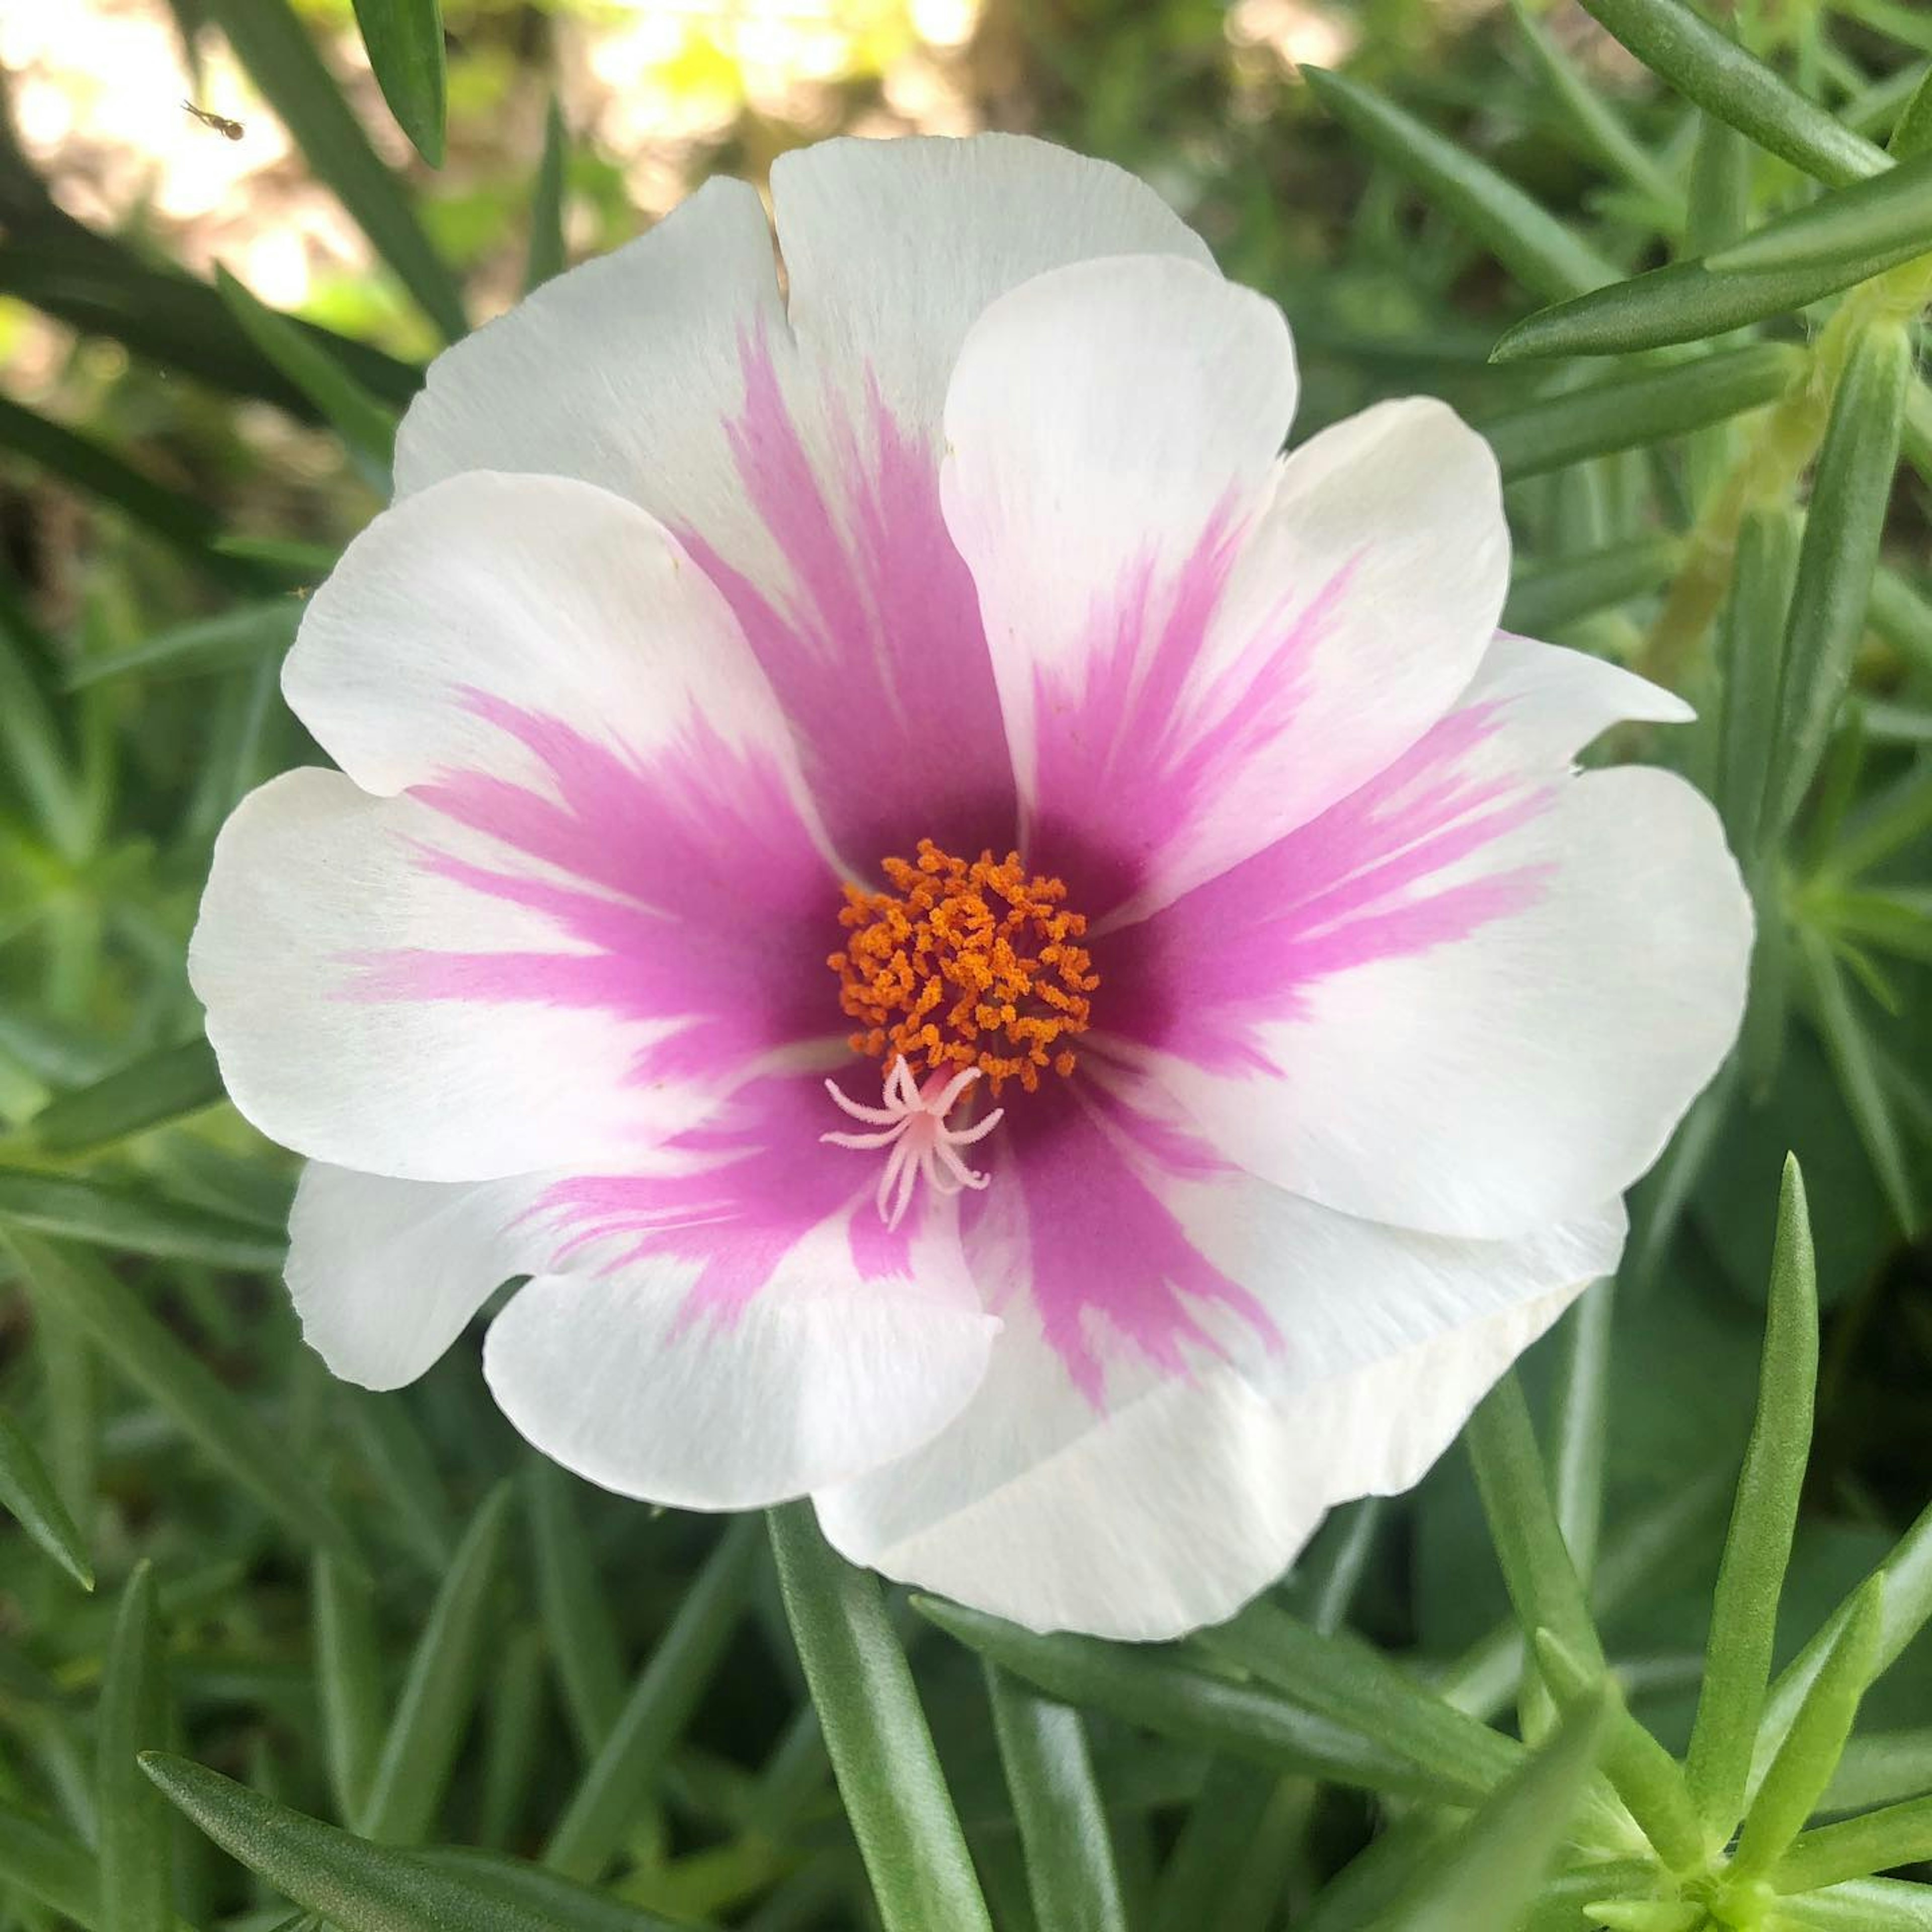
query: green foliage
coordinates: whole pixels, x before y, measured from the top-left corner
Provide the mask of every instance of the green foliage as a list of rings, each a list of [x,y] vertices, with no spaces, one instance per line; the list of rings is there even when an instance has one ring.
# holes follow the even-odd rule
[[[430,0],[178,0],[173,14],[197,58],[226,49],[298,151],[286,169],[368,239],[375,269],[286,314],[224,270],[198,273],[158,204],[116,232],[50,189],[0,112],[0,348],[37,329],[41,372],[0,405],[0,1928],[203,1932],[658,1932],[667,1926],[1117,1932],[1886,1932],[1932,1923],[1932,1547],[1924,1250],[1932,1169],[1932,402],[1923,370],[1932,280],[1932,38],[1898,0],[1583,0],[1646,75],[1539,0],[1484,14],[1407,0],[1328,0],[1336,49],[1291,78],[1244,9],[1112,0],[986,10],[968,47],[934,56],[973,113],[1035,127],[1146,173],[1295,326],[1308,431],[1388,394],[1442,394],[1496,446],[1518,544],[1505,624],[1624,663],[1690,699],[1696,727],[1628,729],[1599,754],[1674,764],[1711,796],[1746,872],[1760,926],[1744,1037],[1635,1198],[1628,1262],[1493,1394],[1418,1494],[1348,1512],[1282,1582],[1222,1628],[1160,1646],[1028,1631],[958,1605],[887,1592],[835,1556],[801,1504],[722,1528],[591,1492],[515,1441],[463,1358],[388,1396],[333,1384],[306,1353],[278,1282],[292,1172],[224,1103],[180,962],[216,829],[250,785],[317,755],[278,704],[275,676],[310,590],[387,490],[396,425],[434,343],[565,268],[572,239],[632,232],[624,172],[558,52],[599,10]],[[709,165],[757,174],[832,103],[850,121],[890,110],[874,52],[792,126],[707,43],[688,62],[746,97]]]

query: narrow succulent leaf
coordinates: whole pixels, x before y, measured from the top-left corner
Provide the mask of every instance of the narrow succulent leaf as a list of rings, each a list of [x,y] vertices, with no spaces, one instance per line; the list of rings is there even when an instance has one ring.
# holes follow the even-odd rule
[[[98,1716],[96,1804],[99,1828],[100,1915],[104,1932],[166,1932],[172,1920],[172,1828],[167,1809],[140,1771],[139,1754],[164,1742],[169,1724],[152,1569],[144,1560],[132,1572],[121,1598],[106,1658]]]
[[[1753,148],[1747,139],[1723,121],[1706,112],[1700,114],[1690,181],[1686,238],[1690,254],[1702,256],[1738,238],[1748,225],[1751,203]]]
[[[1932,1932],[1932,1886],[1879,1879],[1858,1880],[1808,1894],[1778,1899],[1772,1932]]]
[[[1862,1733],[1850,1741],[1820,1807],[1820,1811],[1840,1814],[1886,1806],[1932,1794],[1932,1727]],[[1882,1642],[1880,1670],[1885,1668]],[[1888,1612],[1892,1594],[1888,1586]]]
[[[1866,326],[1852,345],[1837,389],[1818,462],[1788,622],[1778,704],[1779,765],[1771,777],[1763,822],[1767,836],[1775,836],[1794,820],[1824,754],[1850,676],[1852,658],[1863,631],[1867,600],[1878,556],[1898,452],[1903,409],[1912,374],[1912,349],[1903,325],[1880,321]]]
[[[524,1478],[525,1511],[532,1538],[534,1576],[538,1610],[568,1714],[586,1761],[602,1748],[609,1735],[623,1694],[622,1658],[608,1602],[570,1494],[572,1479],[548,1459],[532,1459]]]
[[[1756,1409],[1716,1586],[1702,1690],[1686,1761],[1686,1776],[1700,1814],[1718,1842],[1726,1839],[1743,1814],[1751,1754],[1769,1681],[1779,1604],[1810,1450],[1818,1362],[1818,1321],[1815,1262],[1804,1182],[1796,1160],[1787,1159],[1782,1180]]]
[[[1282,1773],[1295,1773],[1370,1790],[1449,1803],[1476,1802],[1486,1787],[1467,1767],[1459,1766],[1448,1779],[1420,1770],[1413,1760],[1280,1695],[1194,1668],[1169,1653],[1070,1634],[1041,1635],[955,1603],[915,1597],[917,1612],[957,1640],[1051,1696],[1084,1708],[1098,1709],[1137,1728]]]
[[[808,1501],[773,1508],[767,1517],[785,1608],[842,1796],[886,1932],[914,1932],[938,1922],[967,1932],[990,1928],[990,1920],[902,1648],[890,1626],[875,1579],[844,1562],[825,1541]]]
[[[224,1093],[212,1051],[203,1037],[150,1052],[85,1088],[58,1096],[31,1119],[26,1132],[36,1148],[46,1154],[64,1156],[94,1149],[191,1114],[221,1100]]]
[[[436,1465],[405,1405],[338,1383],[331,1390],[345,1422],[344,1434],[364,1468],[393,1512],[395,1530],[424,1570],[439,1578],[446,1573],[454,1556],[458,1532]]]
[[[1928,1505],[1871,1574],[1883,1578],[1882,1612],[1877,1668],[1880,1672],[1891,1666],[1932,1618],[1932,1505]],[[1848,1621],[1858,1594],[1856,1590],[1845,1599],[1777,1680],[1768,1699],[1756,1754],[1755,1778],[1780,1744]],[[1932,1765],[1932,1734],[1928,1734],[1928,1763]],[[1932,1777],[1928,1777],[1924,1789],[1932,1790]]]
[[[288,1444],[256,1415],[116,1276],[85,1254],[56,1246],[16,1227],[0,1230],[0,1252],[10,1246],[36,1301],[44,1298],[58,1315],[71,1319],[104,1357],[171,1416],[214,1465],[305,1543],[335,1550],[352,1564],[359,1562],[346,1532]]]
[[[213,513],[191,494],[164,486],[136,469],[105,445],[0,396],[0,448],[14,451],[88,495],[99,499],[164,542],[214,580],[242,587],[260,587],[260,572],[245,561],[224,556],[213,547],[218,526]]]
[[[1345,1625],[1388,1513],[1388,1498],[1371,1496],[1330,1515],[1317,1568],[1311,1566],[1310,1580],[1312,1598],[1308,1618],[1312,1629],[1325,1636],[1333,1636]]]
[[[164,1795],[215,1844],[293,1901],[342,1932],[422,1932],[428,1927],[461,1928],[464,1932],[664,1932],[668,1922],[590,1894],[573,1911],[577,1892],[552,1879],[533,1884],[485,1876],[476,1865],[376,1845],[303,1814],[192,1762],[159,1752],[142,1759],[142,1768]]]
[[[1520,1383],[1513,1372],[1505,1377],[1476,1411],[1464,1435],[1492,1538],[1513,1605],[1526,1637],[1541,1627],[1550,1630],[1589,1669],[1600,1674],[1605,1670],[1604,1654],[1584,1591],[1558,1524],[1541,1456]]]
[[[1568,1714],[1552,1738],[1485,1801],[1459,1833],[1414,1880],[1378,1924],[1378,1932],[1491,1932],[1520,1923],[1565,1838],[1596,1763],[1604,1715],[1602,1707],[1584,1704]]]
[[[1870,1037],[1844,974],[1822,934],[1802,927],[1798,932],[1798,952],[1804,968],[1813,1012],[1841,1092],[1900,1230],[1910,1233],[1921,1225],[1918,1186],[1912,1160],[1882,1077],[1885,1050]]]
[[[1912,846],[1932,828],[1932,765],[1912,768],[1894,785],[1872,798],[1845,828],[1832,846],[1822,868],[1832,879],[1854,880]]]
[[[369,1784],[368,1799],[358,1819],[358,1834],[379,1843],[412,1846],[424,1842],[434,1822],[476,1702],[512,1492],[503,1483],[484,1498],[465,1532],[425,1620]]]
[[[1654,592],[1674,574],[1685,554],[1683,540],[1672,534],[1657,533],[1578,556],[1520,564],[1512,584],[1503,619],[1505,627],[1522,634],[1544,636],[1580,619]]]
[[[1895,160],[1902,165],[1932,153],[1932,64],[1929,64],[1918,74],[1917,82],[1894,125],[1887,148]],[[1902,71],[1900,80],[1910,78],[1910,69]]]
[[[102,1932],[98,1860],[93,1849],[43,1821],[26,1815],[0,1801],[0,1882],[22,1892],[89,1932]]]
[[[1660,1744],[1629,1712],[1614,1678],[1594,1675],[1547,1629],[1535,1633],[1534,1650],[1539,1668],[1559,1708],[1565,1712],[1605,1706],[1601,1763],[1611,1784],[1670,1872],[1683,1876],[1702,1870],[1713,1846],[1692,1802],[1683,1771]]]
[[[1820,198],[1708,258],[1708,266],[1718,272],[1793,269],[1879,256],[1903,246],[1913,254],[1932,252],[1932,154],[1924,154]]]
[[[1760,343],[1660,368],[1640,366],[1476,421],[1491,445],[1507,480],[1538,474],[1590,458],[1659,442],[1770,403],[1785,392],[1804,368],[1803,354],[1787,345]]]
[[[422,158],[432,167],[441,166],[446,151],[446,67],[440,0],[354,0],[354,12],[371,65],[392,113]]]
[[[157,679],[218,673],[269,658],[279,662],[292,642],[304,609],[300,599],[284,595],[268,600],[244,603],[211,617],[195,619],[159,631],[124,650],[84,658],[74,666],[67,676],[68,688],[76,691],[115,678],[143,672]]]
[[[386,406],[376,400],[292,320],[267,307],[224,267],[217,266],[216,278],[218,292],[238,323],[260,350],[312,404],[347,446],[376,467],[386,485],[392,458],[397,418]]]
[[[71,748],[48,699],[44,668],[52,663],[52,652],[4,580],[0,579],[0,782],[16,792],[37,828],[53,850],[72,860],[84,854],[89,840],[88,818]]]
[[[1731,848],[1750,869],[1758,852],[1760,819],[1774,752],[1778,691],[1782,674],[1784,643],[1798,551],[1798,528],[1791,513],[1780,505],[1748,512],[1740,526],[1731,589],[1719,631],[1719,654],[1723,681],[1720,711],[1718,760],[1714,796]]]
[[[1915,250],[1906,244],[1874,257],[1798,268],[1718,273],[1698,260],[1676,263],[1618,281],[1538,310],[1504,332],[1491,354],[1497,363],[1554,356],[1632,353],[1720,336],[1744,326],[1791,314],[1841,290],[1882,274],[1912,258]]]
[[[1344,1633],[1324,1636],[1271,1604],[1258,1600],[1222,1624],[1198,1634],[1194,1642],[1210,1654],[1239,1667],[1297,1704],[1406,1758],[1450,1784],[1485,1792],[1513,1768],[1521,1756],[1520,1748],[1496,1731],[1456,1710],[1424,1689],[1374,1646]]]
[[[1479,241],[1523,286],[1548,300],[1560,300],[1616,280],[1621,272],[1522,189],[1360,82],[1306,64],[1299,70],[1317,99],[1360,141],[1410,182],[1430,202]]]
[[[476,1837],[483,1846],[501,1849],[514,1842],[539,1772],[548,1724],[548,1660],[542,1634],[532,1624],[517,1628],[486,1679],[483,1760]]]
[[[1081,1715],[1076,1709],[1043,1697],[989,1662],[984,1666],[999,1753],[1019,1828],[1033,1907],[1041,1932],[1124,1932],[1127,1922],[1107,1820],[1096,1785]]]
[[[694,1711],[736,1625],[758,1552],[756,1520],[744,1516],[730,1524],[690,1588],[657,1648],[638,1677],[602,1748],[589,1766],[544,1850],[543,1863],[551,1870],[586,1882],[596,1879],[617,1850]]]
[[[1888,164],[1883,152],[1847,130],[1766,64],[1679,0],[1582,0],[1586,10],[1653,72],[1710,113],[1820,181],[1835,187],[1879,173]]]
[[[1566,1318],[1555,1407],[1551,1474],[1558,1524],[1580,1579],[1587,1587],[1595,1558],[1603,1513],[1608,1428],[1615,1281],[1606,1279],[1586,1290]]]
[[[1840,1882],[1932,1859],[1932,1797],[1925,1797],[1870,1812],[1800,1834],[1770,1874],[1774,1888],[1785,1894],[1814,1892]]]
[[[1226,1887],[1260,1829],[1277,1780],[1246,1762],[1216,1758],[1210,1762],[1198,1796],[1189,1810],[1159,1877],[1147,1918],[1148,1932],[1196,1932],[1215,1924]]]
[[[1798,1834],[1831,1780],[1878,1662],[1882,1610],[1883,1580],[1876,1576],[1862,1586],[1842,1629],[1816,1677],[1786,1738],[1757,1791],[1744,1820],[1732,1869],[1738,1882],[1767,1878]]]
[[[1932,604],[1897,572],[1880,567],[1872,584],[1868,616],[1873,630],[1916,664],[1922,673],[1932,674]]]
[[[0,1227],[7,1225],[68,1240],[241,1271],[266,1272],[278,1269],[286,1253],[286,1239],[254,1225],[143,1189],[74,1177],[0,1168]]]
[[[481,1897],[538,1912],[556,1932],[689,1932],[691,1920],[673,1922],[608,1892],[587,1887],[528,1862],[470,1847],[432,1847],[417,1855],[424,1864],[461,1880]]]
[[[1614,109],[1545,31],[1522,0],[1510,0],[1520,39],[1528,49],[1550,100],[1580,142],[1595,158],[1665,212],[1681,212],[1682,192],[1652,154],[1632,136]]]
[[[449,340],[462,334],[467,326],[455,280],[423,232],[399,182],[377,156],[288,0],[207,0],[208,8],[250,77],[286,124],[310,169],[332,190],[423,311]]]
[[[342,1819],[357,1819],[364,1810],[384,1737],[386,1700],[370,1587],[329,1553],[323,1551],[314,1561],[311,1582],[311,1609],[315,1672],[322,1748],[335,1809]]]
[[[0,1413],[0,1508],[14,1517],[33,1542],[82,1588],[91,1592],[94,1587],[94,1573],[82,1536],[60,1497],[52,1478],[34,1448],[8,1417]]]
[[[554,95],[547,110],[543,150],[533,189],[524,279],[526,293],[562,272],[566,260],[564,219],[568,158],[567,140],[560,104]]]

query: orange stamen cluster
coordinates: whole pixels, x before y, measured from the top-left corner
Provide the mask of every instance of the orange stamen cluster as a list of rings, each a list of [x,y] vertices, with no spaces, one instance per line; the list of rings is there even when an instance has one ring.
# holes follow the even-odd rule
[[[1028,874],[1016,852],[997,862],[989,850],[969,863],[922,840],[915,859],[886,858],[880,868],[894,891],[870,892],[848,884],[839,920],[851,935],[828,962],[840,976],[842,1010],[860,1024],[850,1041],[855,1050],[890,1061],[902,1055],[919,1072],[978,1067],[996,1094],[1008,1078],[1033,1092],[1045,1070],[1066,1076],[1076,1063],[1068,1043],[1089,1026],[1090,994],[1100,984],[1082,940],[1088,924],[1084,915],[1064,909],[1066,888],[1060,880]]]

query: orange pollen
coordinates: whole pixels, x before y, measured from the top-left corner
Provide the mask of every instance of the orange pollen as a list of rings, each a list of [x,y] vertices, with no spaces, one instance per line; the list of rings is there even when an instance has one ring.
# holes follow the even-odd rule
[[[1083,945],[1086,917],[1064,908],[1067,887],[1060,880],[1028,874],[1016,852],[996,861],[989,850],[968,862],[922,839],[913,860],[887,857],[880,868],[894,890],[872,892],[848,884],[839,920],[850,936],[827,962],[839,976],[841,1009],[859,1025],[850,1040],[854,1050],[890,1062],[902,1055],[918,1072],[977,1067],[996,1094],[1009,1078],[1034,1092],[1044,1072],[1070,1074],[1077,1060],[1070,1042],[1087,1030],[1098,977]]]

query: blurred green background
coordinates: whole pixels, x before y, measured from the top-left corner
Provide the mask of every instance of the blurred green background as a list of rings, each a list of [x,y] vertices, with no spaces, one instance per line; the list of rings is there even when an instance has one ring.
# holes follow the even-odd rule
[[[1489,364],[1496,338],[1552,291],[1322,107],[1298,64],[1337,69],[1386,93],[1632,274],[1682,250],[1697,118],[1577,8],[1458,0],[448,0],[447,153],[430,169],[390,116],[346,0],[10,0],[0,27],[0,1223],[63,1244],[60,1293],[0,1277],[0,1407],[38,1448],[108,1586],[147,1556],[160,1580],[178,1732],[194,1754],[309,1810],[350,1817],[340,1740],[372,1730],[430,1648],[451,1659],[416,1761],[428,1811],[396,1834],[530,1851],[604,1745],[631,1669],[680,1644],[628,1812],[595,1868],[632,1904],[735,1924],[864,1924],[864,1906],[768,1573],[702,1520],[647,1515],[534,1466],[490,1406],[467,1345],[406,1394],[378,1399],[331,1382],[301,1348],[276,1278],[292,1166],[220,1103],[182,960],[214,830],[253,784],[318,754],[280,704],[275,675],[307,591],[385,498],[384,424],[454,322],[498,313],[533,278],[635,235],[712,171],[759,176],[783,149],[832,134],[1027,130],[1120,162],[1150,179],[1296,327],[1309,429],[1388,393],[1439,393],[1483,423],[1564,392],[1580,376],[1563,364]],[[1909,426],[1848,704],[1808,812],[1762,887],[1778,950],[1760,968],[1748,1048],[1637,1196],[1631,1262],[1601,1314],[1605,1626],[1639,1708],[1674,1743],[1688,1729],[1728,1484],[1749,1428],[1780,1160],[1796,1148],[1810,1184],[1826,1318],[1819,1429],[1782,1627],[1790,1652],[1932,1494],[1932,415]],[[1513,622],[1639,664],[1743,430],[1726,424],[1526,475],[1510,491],[1520,549]],[[23,1879],[22,1818],[88,1843],[92,1714],[112,1618],[11,1532],[0,1532],[0,1932],[73,1918]],[[1378,1524],[1355,1605],[1358,1627],[1423,1666],[1480,1670],[1508,1607],[1466,1464],[1455,1456]],[[1932,13],[1900,0],[1762,0],[1720,16],[1846,125],[1882,141],[1932,54]],[[1000,1923],[1031,1923],[978,1677],[965,1654],[934,1638],[916,1649],[922,1689]],[[1103,1713],[1092,1721],[1122,1871],[1142,1898],[1208,1768],[1202,1752],[1139,1738]],[[1288,1779],[1263,1794],[1271,1852],[1240,1924],[1284,1924],[1370,1832],[1369,1801]],[[182,1831],[175,1886],[191,1923],[266,1928],[286,1908]],[[1932,1655],[1922,1645],[1886,1679],[1877,1721],[1932,1765]],[[334,410],[292,378],[282,316],[299,318],[357,392]],[[1802,198],[1795,169],[1746,154],[1743,203],[1759,216]],[[1628,747],[1712,782],[1710,724]],[[1623,166],[1551,80],[1552,58],[1630,132]],[[357,1644],[360,1712],[331,1704],[329,1642]],[[1539,1396],[1575,1369],[1574,1333],[1528,1365]],[[374,1582],[346,1582],[324,1556],[344,1526]],[[1817,309],[1749,332],[1795,346],[1816,337]],[[1718,674],[1708,650],[1685,672],[1708,711]],[[485,1498],[507,1478],[520,1502],[510,1526]]]

